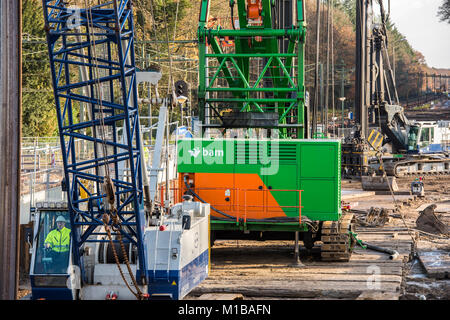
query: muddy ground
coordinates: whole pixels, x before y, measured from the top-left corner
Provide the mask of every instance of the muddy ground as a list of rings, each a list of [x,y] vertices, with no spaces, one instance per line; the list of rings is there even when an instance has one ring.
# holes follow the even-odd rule
[[[357,231],[365,240],[400,252],[400,258],[396,261],[389,261],[388,255],[357,248],[348,263],[324,263],[320,258],[320,247],[315,247],[309,252],[301,246],[300,257],[305,267],[297,269],[290,267],[294,260],[293,241],[267,241],[221,240],[217,241],[211,251],[211,276],[190,294],[186,299],[196,299],[220,297],[225,294],[249,300],[254,299],[304,299],[325,300],[330,299],[355,300],[435,300],[448,299],[450,295],[450,281],[447,274],[441,275],[438,280],[426,273],[419,257],[419,253],[443,252],[448,256],[450,245],[450,239],[446,236],[425,233],[417,230],[416,221],[422,210],[432,204],[437,204],[436,213],[448,226],[450,221],[450,186],[448,177],[425,177],[425,198],[415,197],[409,194],[411,179],[402,179],[397,181],[400,191],[393,195],[383,192],[364,197],[358,197],[347,201],[355,211],[359,221]],[[387,209],[389,217],[384,225],[372,227],[363,226],[366,214],[373,207]],[[366,290],[367,269],[375,265],[381,268],[381,290]],[[343,180],[342,190],[362,190],[360,181]]]
[[[450,298],[450,282],[448,273],[449,267],[446,273],[438,276],[437,280],[434,275],[428,275],[427,271],[421,261],[420,256],[422,252],[430,253],[439,251],[448,256],[450,255],[450,240],[448,235],[427,233],[417,230],[416,220],[419,216],[421,211],[433,203],[437,205],[435,212],[441,221],[447,225],[447,231],[450,225],[450,176],[423,176],[425,194],[425,198],[409,197],[402,194],[411,189],[410,185],[414,178],[407,178],[397,179],[399,190],[401,195],[395,195],[389,199],[380,199],[380,196],[375,196],[370,200],[365,200],[361,199],[355,208],[367,210],[371,206],[393,209],[390,215],[396,217],[397,222],[392,224],[406,223],[414,235],[415,248],[412,248],[410,257],[404,264],[403,272],[401,299],[442,300],[446,300]],[[357,181],[343,180],[342,189],[357,189],[361,188],[360,183]],[[399,209],[395,210],[395,204],[399,205]],[[405,219],[398,219],[399,214]],[[435,262],[439,264],[440,260]]]
[[[386,275],[387,284],[392,285],[390,278],[398,276],[398,289],[389,291],[381,292],[338,291],[322,290],[323,294],[312,287],[310,293],[302,295],[288,290],[283,290],[291,281],[317,277],[320,284],[320,275],[313,270],[322,270],[336,280],[341,280],[338,285],[350,286],[361,277],[357,271],[352,270],[353,274],[348,283],[342,279],[348,268],[363,268],[361,259],[367,253],[363,250],[356,250],[348,266],[341,263],[334,266],[322,266],[320,260],[320,252],[317,247],[308,252],[301,246],[300,259],[310,268],[294,270],[288,267],[294,260],[293,241],[270,241],[218,240],[211,251],[212,276],[221,279],[228,285],[234,281],[241,283],[256,277],[271,279],[276,285],[269,289],[276,293],[264,296],[257,287],[253,291],[247,288],[246,292],[241,292],[237,289],[232,295],[246,300],[259,299],[314,299],[318,300],[335,299],[370,299],[383,300],[387,299],[422,300],[446,300],[450,298],[450,281],[447,273],[440,274],[439,279],[429,275],[420,260],[418,253],[425,252],[442,252],[448,256],[450,252],[450,241],[448,236],[425,233],[418,230],[415,222],[424,208],[431,204],[437,204],[435,212],[448,227],[450,223],[450,178],[446,176],[424,177],[425,191],[425,198],[418,198],[407,194],[412,179],[401,179],[397,181],[400,191],[398,195],[384,194],[377,194],[348,201],[352,208],[361,212],[368,211],[372,207],[388,209],[389,219],[383,227],[372,227],[373,234],[391,232],[392,241],[384,244],[387,248],[390,244],[402,253],[400,261],[390,263],[382,253],[377,254],[371,253],[369,259],[382,258],[383,265],[388,271],[392,269],[392,275]],[[187,296],[186,299],[216,299],[224,296],[223,293],[203,295],[201,290]],[[30,293],[29,281],[26,276],[21,278],[18,299],[22,298]],[[354,180],[343,180],[342,190],[361,190],[361,182]],[[364,214],[357,214],[360,221],[364,219]],[[402,245],[399,240],[407,241]],[[395,232],[396,228],[403,231]],[[410,246],[410,241],[415,246]]]

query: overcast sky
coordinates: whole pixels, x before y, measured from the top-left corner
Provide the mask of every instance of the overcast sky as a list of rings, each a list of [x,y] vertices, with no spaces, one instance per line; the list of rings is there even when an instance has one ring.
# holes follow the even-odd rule
[[[440,22],[437,16],[438,7],[442,4],[443,0],[391,0],[391,19],[395,24],[400,32],[405,36],[413,48],[423,54],[429,67],[442,68],[450,68],[450,24],[446,22]],[[388,1],[384,1],[386,10]]]

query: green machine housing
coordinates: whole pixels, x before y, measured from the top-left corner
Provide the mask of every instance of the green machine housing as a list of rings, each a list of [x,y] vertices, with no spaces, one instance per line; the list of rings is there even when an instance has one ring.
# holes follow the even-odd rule
[[[195,200],[211,203],[211,230],[270,231],[308,231],[308,225],[322,221],[337,221],[341,216],[341,179],[340,172],[341,146],[340,141],[323,139],[319,140],[285,140],[211,139],[187,139],[178,141],[178,166],[180,195],[191,194]]]

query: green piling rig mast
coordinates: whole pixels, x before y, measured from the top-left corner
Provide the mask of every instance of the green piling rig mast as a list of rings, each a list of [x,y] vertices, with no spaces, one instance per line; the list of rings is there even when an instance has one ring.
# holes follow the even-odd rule
[[[278,0],[230,0],[231,26],[227,29],[218,24],[213,26],[209,14],[211,0],[202,0],[198,29],[199,55],[199,80],[198,97],[200,117],[203,129],[210,128],[257,128],[278,129],[279,138],[307,138],[304,75],[304,50],[306,27],[304,12],[304,1],[294,0],[295,18],[289,27],[280,26],[276,18]]]
[[[297,249],[300,236],[305,246],[310,250],[316,241],[322,241],[321,258],[327,261],[349,261],[355,241],[348,232],[353,232],[355,221],[353,214],[341,210],[340,141],[327,139],[309,139],[308,112],[305,96],[304,52],[306,30],[304,0],[229,0],[231,18],[224,21],[219,17],[209,17],[211,0],[201,0],[198,35],[199,51],[199,76],[198,103],[203,132],[207,136],[200,139],[186,139],[178,141],[178,166],[180,194],[190,194],[198,201],[211,204],[211,243],[216,239],[292,239],[294,232]],[[208,137],[214,127],[224,134],[224,139]],[[227,134],[226,129],[240,128],[242,132]],[[263,128],[258,132],[254,135],[249,131],[254,128]],[[271,162],[264,156],[271,154]]]

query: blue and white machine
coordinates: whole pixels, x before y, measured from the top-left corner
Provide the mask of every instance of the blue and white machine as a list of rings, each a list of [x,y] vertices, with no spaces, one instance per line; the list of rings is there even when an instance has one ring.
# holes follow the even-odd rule
[[[450,152],[450,121],[438,121],[436,122],[424,121],[414,123],[417,125],[417,150],[421,153],[431,153]]]
[[[32,299],[141,299],[160,297],[181,299],[207,276],[209,260],[208,249],[209,205],[180,204],[174,207],[170,216],[153,212],[155,205],[150,199],[140,126],[134,44],[133,3],[127,0],[103,0],[84,8],[74,8],[63,0],[42,0],[52,80],[60,140],[67,200],[66,204],[45,204],[37,208],[31,270]],[[44,246],[47,236],[62,220],[66,221],[66,226],[70,231],[70,249],[59,255]],[[171,205],[167,199],[160,199],[166,212]],[[80,145],[94,151],[86,157]],[[87,118],[80,118],[81,113],[87,114]]]
[[[60,216],[68,218],[67,204],[60,202],[44,202],[36,205],[34,237],[30,270],[30,276],[32,291],[32,299],[65,300],[100,300],[104,299],[131,300],[137,298],[125,284],[122,275],[133,290],[132,280],[128,272],[120,246],[115,244],[115,249],[121,263],[117,266],[111,244],[106,241],[98,241],[86,242],[82,249],[84,259],[81,268],[73,264],[72,256],[68,255],[63,267],[55,268],[54,259],[50,251],[45,248],[44,243],[48,235],[56,226],[56,219]],[[169,215],[161,220],[157,225],[147,227],[144,232],[144,245],[148,253],[147,269],[148,283],[138,285],[140,291],[150,299],[182,299],[209,275],[209,224],[210,206],[206,204],[187,200],[172,207]],[[129,264],[133,274],[137,273],[138,265],[136,248],[128,243],[126,247]]]
[[[151,297],[167,297],[173,299],[181,299],[204,280],[209,274],[209,225],[210,205],[188,200],[171,207],[171,215],[161,221],[161,226],[153,226],[146,229],[144,236],[145,245],[152,250],[147,263],[148,268],[149,286],[148,290]]]

